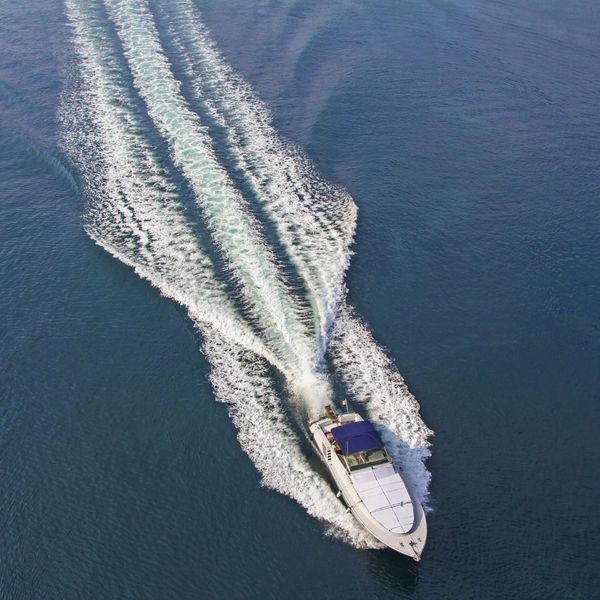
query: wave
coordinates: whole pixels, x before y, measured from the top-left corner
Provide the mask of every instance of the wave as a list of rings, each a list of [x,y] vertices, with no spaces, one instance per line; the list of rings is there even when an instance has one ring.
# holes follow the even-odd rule
[[[324,404],[332,400],[329,370],[343,381],[349,393],[376,424],[421,498],[426,498],[429,475],[425,467],[430,432],[420,418],[417,404],[392,364],[345,302],[344,274],[349,264],[357,207],[345,190],[322,180],[304,155],[276,134],[268,110],[248,85],[225,63],[190,1],[177,0],[153,12],[147,3],[130,0],[66,1],[67,14],[72,26],[78,65],[68,79],[61,110],[65,147],[83,181],[88,203],[85,218],[86,230],[95,241],[170,298],[184,306],[201,333],[203,351],[211,367],[211,380],[217,400],[227,404],[241,445],[258,469],[265,485],[297,500],[310,514],[328,523],[328,531],[360,547],[377,547],[377,543],[344,512],[324,479],[311,467],[302,450],[302,419],[319,414]],[[211,130],[219,126],[227,153],[252,198],[242,192],[228,165],[223,165]],[[184,68],[181,82],[175,75],[161,36],[166,37]],[[285,389],[277,392],[272,369],[283,375]],[[303,285],[295,286],[288,271],[290,265]],[[187,202],[181,185],[189,189],[192,205]],[[162,19],[167,26],[160,33],[155,20]]]

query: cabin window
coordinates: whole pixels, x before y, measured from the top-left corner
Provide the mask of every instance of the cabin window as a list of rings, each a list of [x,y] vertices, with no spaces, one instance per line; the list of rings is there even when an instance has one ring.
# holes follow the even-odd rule
[[[372,466],[386,462],[389,462],[389,458],[385,449],[373,449],[375,450],[363,451],[345,456],[349,469],[354,470],[368,466]]]

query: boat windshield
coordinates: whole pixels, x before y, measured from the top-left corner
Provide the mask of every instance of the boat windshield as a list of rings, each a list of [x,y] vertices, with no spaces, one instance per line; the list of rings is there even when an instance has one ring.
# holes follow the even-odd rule
[[[348,455],[345,457],[350,470],[354,470],[373,465],[389,462],[389,458],[385,449],[375,449],[371,450],[363,451],[353,454]]]

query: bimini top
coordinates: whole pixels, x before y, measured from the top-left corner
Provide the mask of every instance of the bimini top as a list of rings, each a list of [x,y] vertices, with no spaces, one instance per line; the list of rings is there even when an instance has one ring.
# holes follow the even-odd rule
[[[332,428],[331,433],[338,444],[344,456],[347,456],[362,451],[373,450],[383,448],[383,444],[372,424],[367,421],[357,421]]]

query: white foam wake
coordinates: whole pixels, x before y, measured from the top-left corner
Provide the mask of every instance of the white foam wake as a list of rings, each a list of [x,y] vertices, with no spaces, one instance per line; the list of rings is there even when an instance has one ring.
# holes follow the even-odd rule
[[[360,547],[377,547],[376,543],[348,516],[331,492],[329,485],[308,465],[289,415],[319,409],[331,394],[327,376],[320,372],[332,322],[337,313],[330,353],[334,368],[377,426],[421,499],[426,497],[429,475],[422,462],[428,455],[428,430],[419,417],[418,406],[395,368],[343,301],[345,273],[357,210],[347,193],[322,181],[305,158],[279,138],[271,125],[268,113],[246,84],[227,67],[187,0],[174,0],[168,29],[195,83],[196,99],[226,132],[229,148],[238,166],[251,185],[289,258],[304,281],[315,330],[306,327],[297,291],[290,288],[262,231],[262,225],[216,158],[210,137],[184,97],[164,52],[148,4],[131,0],[65,0],[80,64],[62,106],[66,147],[83,178],[89,202],[85,227],[97,242],[172,299],[184,306],[200,330],[217,400],[227,403],[241,444],[261,474],[264,484],[295,499],[312,515],[328,523],[331,531]],[[193,214],[204,224],[226,264],[245,306],[242,312],[231,299],[232,280],[222,280],[209,251],[203,246],[174,178],[181,175],[187,180],[200,209]],[[272,387],[271,366],[282,372],[295,409],[287,411]],[[161,140],[168,146],[170,162],[161,157]]]
[[[325,352],[329,329],[345,291],[343,280],[350,258],[349,247],[355,231],[356,206],[346,191],[323,180],[299,151],[281,138],[273,128],[268,108],[257,98],[248,84],[231,69],[223,59],[189,0],[174,0],[160,10],[168,24],[168,31],[186,67],[186,74],[193,83],[195,97],[224,131],[229,144],[228,149],[238,168],[245,176],[259,201],[275,225],[288,257],[298,270],[308,289],[308,297],[313,309],[321,354]]]

